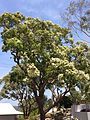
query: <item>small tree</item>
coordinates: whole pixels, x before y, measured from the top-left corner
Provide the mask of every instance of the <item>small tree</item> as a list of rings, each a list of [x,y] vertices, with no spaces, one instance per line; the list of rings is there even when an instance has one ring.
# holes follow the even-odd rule
[[[29,84],[28,84],[24,81],[26,78],[22,70],[17,66],[16,66],[12,68],[11,72],[2,79],[2,82],[4,82],[4,85],[1,91],[1,94],[2,98],[6,98],[11,99],[17,101],[18,101],[18,103],[24,114],[24,118],[27,119],[32,111],[32,110],[36,109],[37,106],[35,104],[35,100],[32,94],[32,92],[29,86]]]
[[[88,37],[90,37],[90,1],[88,0],[76,0],[78,1],[73,0],[71,1],[70,1],[69,5],[66,9],[65,12],[64,12],[62,17],[65,22],[67,27],[72,30],[73,30],[73,31],[75,34],[76,35],[79,37],[81,36],[77,33],[81,33],[80,32],[87,36]],[[89,43],[89,41],[82,39],[85,41]]]
[[[69,30],[65,28],[61,28],[61,27],[49,21],[43,21],[38,19],[27,17],[27,18],[22,15],[19,13],[14,14],[6,13],[1,16],[0,17],[0,25],[3,29],[2,33],[1,34],[3,42],[3,45],[2,50],[5,52],[10,51],[10,52],[13,57],[14,61],[20,68],[24,73],[26,79],[25,83],[26,82],[28,81],[30,89],[31,89],[34,95],[35,99],[37,103],[40,114],[40,120],[45,120],[45,115],[52,107],[57,106],[57,105],[70,90],[72,87],[76,87],[78,82],[84,80],[86,80],[85,81],[89,79],[89,67],[90,67],[84,53],[87,51],[87,45],[86,45],[82,43],[73,44],[73,38],[70,37]],[[62,88],[64,89],[62,92],[58,91],[57,98],[55,95],[55,100],[52,105],[45,109],[44,102],[44,95],[46,88],[51,88],[48,86],[54,86],[59,90],[58,88]]]

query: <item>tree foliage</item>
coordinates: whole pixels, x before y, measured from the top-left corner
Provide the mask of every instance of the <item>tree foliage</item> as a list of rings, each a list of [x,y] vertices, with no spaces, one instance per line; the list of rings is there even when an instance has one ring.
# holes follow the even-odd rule
[[[35,100],[32,94],[32,90],[30,88],[28,83],[26,82],[25,81],[26,77],[21,69],[17,66],[16,66],[12,68],[11,72],[2,79],[2,82],[4,82],[4,85],[1,91],[1,95],[3,99],[4,98],[15,100],[18,101],[19,106],[22,110],[24,114],[24,117],[25,119],[29,117],[29,116],[32,111],[33,110],[37,108],[37,106],[35,102]]]
[[[74,31],[74,33],[80,37],[81,36],[77,33],[80,31],[86,35],[86,36],[90,37],[90,1],[88,0],[76,0],[78,1],[72,0],[69,4],[69,5],[65,11],[66,12],[62,15],[65,17],[63,17],[65,21],[66,22],[68,27]]]
[[[26,17],[18,13],[13,14],[9,13],[6,13],[0,16],[0,25],[3,29],[1,35],[3,42],[2,50],[5,52],[10,51],[10,52],[13,57],[14,61],[23,72],[25,77],[24,82],[27,82],[29,85],[29,87],[32,91],[34,96],[37,103],[40,114],[40,119],[43,120],[45,119],[45,115],[52,107],[56,106],[71,89],[72,87],[76,87],[78,85],[79,81],[86,81],[90,80],[90,65],[87,58],[86,59],[85,53],[88,49],[87,45],[83,43],[79,43],[74,44],[74,42],[69,30],[65,28],[62,28],[58,25],[51,23],[53,22],[40,20],[36,18]],[[52,105],[45,109],[44,102],[44,94],[46,89],[54,85],[58,92],[57,96],[55,96],[55,100]],[[61,92],[59,88],[65,89]],[[21,77],[22,81],[24,80]]]

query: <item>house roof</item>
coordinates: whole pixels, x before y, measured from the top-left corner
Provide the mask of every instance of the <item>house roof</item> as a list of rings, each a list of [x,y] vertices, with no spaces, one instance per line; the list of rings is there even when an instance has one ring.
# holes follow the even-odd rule
[[[19,115],[23,114],[23,113],[16,110],[15,109],[10,103],[0,103],[0,115]]]

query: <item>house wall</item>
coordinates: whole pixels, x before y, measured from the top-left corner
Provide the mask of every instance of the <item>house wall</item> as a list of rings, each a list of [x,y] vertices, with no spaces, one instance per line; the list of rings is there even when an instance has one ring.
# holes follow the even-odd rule
[[[0,120],[16,120],[16,116],[0,116]]]
[[[76,112],[77,118],[80,120],[90,120],[90,112]]]
[[[81,104],[79,105],[73,105],[71,108],[71,112],[72,116],[78,118],[80,120],[90,120],[90,112],[79,112],[83,109],[87,109],[86,108],[90,109],[90,104]]]
[[[72,116],[76,117],[77,113],[75,112],[79,112],[83,109],[86,109],[88,107],[89,110],[90,108],[90,104],[81,104],[79,105],[72,105],[71,108],[71,112]]]

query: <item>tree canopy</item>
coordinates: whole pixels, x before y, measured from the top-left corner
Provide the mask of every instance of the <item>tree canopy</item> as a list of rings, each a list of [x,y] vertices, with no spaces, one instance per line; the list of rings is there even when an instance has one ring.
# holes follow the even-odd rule
[[[86,44],[82,43],[75,43],[69,30],[65,28],[62,28],[58,25],[52,23],[52,22],[48,21],[44,21],[36,18],[26,17],[19,13],[4,13],[4,14],[0,16],[0,25],[3,29],[1,35],[3,43],[2,49],[4,53],[5,52],[9,51],[13,57],[14,62],[16,63],[18,67],[22,70],[25,77],[24,81],[27,82],[27,83],[32,91],[34,96],[37,103],[40,114],[40,119],[43,120],[45,119],[45,115],[50,109],[51,108],[57,105],[71,89],[72,87],[76,87],[80,81],[86,81],[90,80],[90,64],[85,54],[87,52],[88,48]],[[58,93],[54,102],[52,105],[45,109],[44,106],[44,96],[45,90],[49,88],[49,90],[51,86],[55,86],[58,92],[56,93]],[[62,93],[59,88],[63,88],[63,89]],[[22,81],[24,80],[21,77]]]

